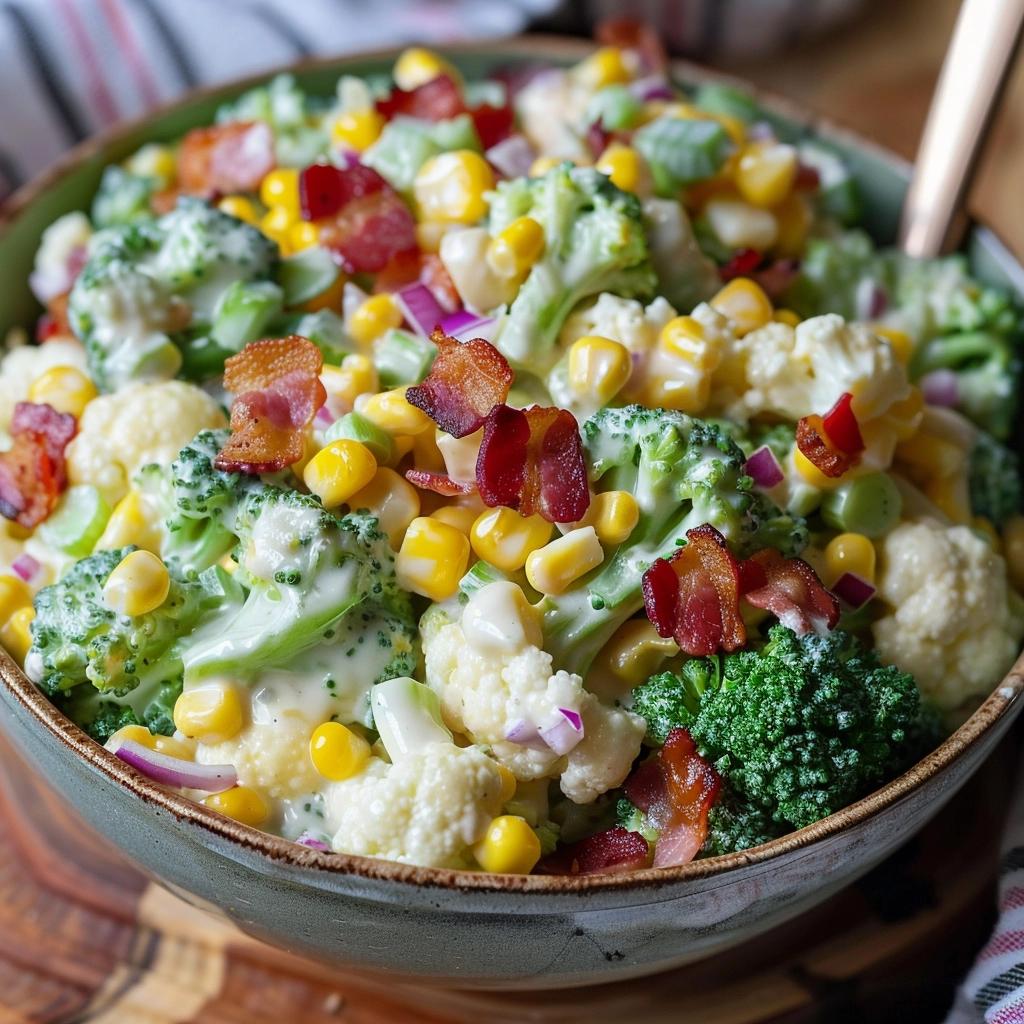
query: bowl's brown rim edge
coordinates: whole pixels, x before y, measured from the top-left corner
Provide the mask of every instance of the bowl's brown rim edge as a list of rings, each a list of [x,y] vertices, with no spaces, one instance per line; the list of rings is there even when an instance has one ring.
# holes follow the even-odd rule
[[[317,851],[233,821],[190,799],[154,784],[94,741],[51,704],[0,647],[0,678],[21,706],[66,747],[112,781],[148,803],[272,861],[295,867],[416,886],[501,894],[584,893],[651,888],[721,875],[735,869],[765,863],[837,834],[868,819],[913,793],[984,737],[1024,693],[1024,653],[979,709],[937,748],[897,778],[852,805],[805,828],[752,849],[669,868],[649,869],[631,873],[582,876],[518,876],[422,867],[373,858]],[[5,234],[24,211],[42,194],[81,164],[153,118],[193,104],[198,99],[257,84],[281,72],[329,67],[393,57],[400,51],[395,48],[329,58],[311,59],[193,91],[136,119],[118,125],[79,144],[10,196],[0,209],[0,235]],[[905,171],[909,164],[899,156],[793,101],[757,88],[740,78],[678,60],[673,62],[673,72],[685,81],[713,80],[739,83],[754,94],[765,107],[828,136],[841,138]],[[573,56],[593,49],[589,42],[542,35],[527,35],[477,43],[461,43],[438,48],[444,52]],[[995,231],[985,226],[1008,250]]]

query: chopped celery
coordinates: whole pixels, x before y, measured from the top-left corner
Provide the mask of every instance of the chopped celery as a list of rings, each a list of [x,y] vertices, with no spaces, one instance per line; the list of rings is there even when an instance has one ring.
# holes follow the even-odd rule
[[[373,360],[382,385],[389,388],[420,383],[428,374],[438,351],[431,341],[398,328],[392,328],[375,346]]]
[[[247,344],[265,336],[268,323],[282,309],[283,295],[280,286],[268,281],[234,281],[222,295],[215,311],[210,336],[217,345],[231,352],[238,352]]]
[[[80,558],[90,554],[103,531],[112,511],[96,487],[89,485],[78,485],[69,488],[64,494],[55,510],[39,529],[40,535],[46,544],[67,554]]]
[[[637,124],[643,111],[643,104],[625,85],[615,84],[603,88],[592,97],[586,110],[586,121],[590,124],[599,124],[602,129],[612,132],[629,130]]]
[[[884,535],[896,525],[902,509],[902,497],[896,485],[886,473],[875,473],[856,478],[825,494],[821,506],[821,515],[827,524],[840,531],[858,533],[874,538]]]
[[[283,290],[283,299],[285,307],[292,307],[308,301],[323,293],[337,281],[340,271],[329,252],[318,246],[312,246],[282,260],[279,269],[278,279]]]
[[[478,591],[495,582],[510,580],[510,576],[486,561],[480,560],[472,565],[460,581],[459,586],[460,600],[467,600]]]
[[[746,92],[734,86],[723,83],[708,83],[699,87],[694,98],[695,105],[701,109],[710,113],[734,117],[748,123],[757,119],[760,112],[755,100]]]
[[[451,733],[443,723],[439,698],[433,690],[409,677],[398,677],[375,684],[370,693],[370,703],[376,729],[393,764],[417,753],[429,744],[439,742],[452,743]]]
[[[449,120],[432,122],[400,115],[388,122],[379,139],[363,154],[363,162],[378,172],[398,191],[407,192],[411,189],[417,172],[428,159],[443,152],[459,149],[481,150],[481,145],[472,121],[468,113]]]
[[[657,194],[668,197],[675,197],[682,186],[709,178],[718,172],[735,146],[724,127],[718,121],[701,119],[685,119],[663,116],[639,129],[634,136],[634,146],[648,162],[654,178]]]
[[[844,163],[840,155],[824,145],[814,142],[802,142],[798,148],[800,161],[817,171],[820,184],[817,201],[821,211],[845,225],[855,224],[861,217],[861,200],[855,179]]]
[[[393,440],[389,434],[378,427],[371,421],[357,412],[351,412],[337,419],[326,431],[325,439],[328,443],[341,439],[350,439],[360,442],[368,448],[379,465],[391,462],[395,452]]]

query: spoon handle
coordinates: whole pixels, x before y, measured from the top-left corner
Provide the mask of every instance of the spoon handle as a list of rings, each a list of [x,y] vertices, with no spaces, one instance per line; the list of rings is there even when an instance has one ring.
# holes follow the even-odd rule
[[[939,255],[953,242],[965,195],[992,115],[1005,84],[1024,22],[1024,0],[964,0],[939,78],[916,159],[914,174],[904,202],[900,228],[900,246],[909,256],[924,257]]]

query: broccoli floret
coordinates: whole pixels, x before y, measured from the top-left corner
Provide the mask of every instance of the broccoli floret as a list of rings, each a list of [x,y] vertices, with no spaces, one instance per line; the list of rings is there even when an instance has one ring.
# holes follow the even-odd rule
[[[699,709],[702,694],[709,688],[717,688],[721,682],[721,666],[717,659],[696,658],[686,661],[677,673],[668,671],[657,674],[632,691],[632,710],[645,719],[647,725],[646,742],[656,745],[662,745],[673,728],[686,726]]]
[[[556,357],[555,343],[565,319],[579,301],[606,290],[623,297],[652,295],[657,279],[650,261],[644,221],[639,199],[616,188],[607,177],[590,168],[574,168],[565,163],[537,179],[522,178],[500,183],[492,200],[489,229],[495,236],[519,216],[530,215],[543,226],[546,240],[545,254],[533,267],[512,304],[495,344],[513,364],[539,374],[549,369]]]
[[[582,431],[591,482],[598,490],[624,490],[634,495],[639,507],[639,520],[630,537],[605,559],[601,566],[564,594],[543,599],[545,644],[559,666],[582,674],[615,629],[642,607],[641,577],[655,559],[670,556],[685,540],[685,531],[708,522],[740,550],[763,547],[761,530],[768,523],[773,536],[779,536],[778,511],[769,503],[752,499],[750,478],[744,475],[744,453],[716,427],[678,412],[632,405],[601,410],[584,423]],[[790,520],[792,531],[799,541],[798,521]]]
[[[155,221],[144,221],[108,228],[94,236],[88,261],[74,284],[69,302],[69,318],[73,331],[85,344],[91,377],[105,390],[114,390],[132,381],[171,378],[183,368],[188,375],[199,378],[219,375],[228,351],[211,339],[210,332],[216,329],[220,300],[234,283],[269,278],[277,257],[277,245],[256,229],[195,198],[182,198],[176,209]]]
[[[987,517],[998,529],[1002,527],[1007,520],[1020,512],[1024,495],[1018,455],[987,433],[981,432],[971,452],[968,475],[971,508],[974,515]]]
[[[105,169],[91,207],[91,219],[97,229],[128,223],[144,218],[151,218],[150,198],[160,185],[156,178],[132,173],[117,165],[110,165]]]
[[[708,819],[708,834],[701,851],[701,856],[716,856],[750,848],[771,841],[789,830],[775,822],[759,807],[738,801],[728,793],[710,808]]]
[[[101,743],[105,743],[117,731],[127,725],[143,725],[155,734],[169,735],[174,734],[173,707],[182,689],[182,681],[179,677],[162,682],[156,678],[148,680],[123,696],[102,693],[88,684],[82,684],[54,698],[55,704],[90,736]]]

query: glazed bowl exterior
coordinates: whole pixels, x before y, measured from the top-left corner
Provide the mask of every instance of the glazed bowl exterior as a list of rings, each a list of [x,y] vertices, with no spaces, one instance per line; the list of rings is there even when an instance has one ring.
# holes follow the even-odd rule
[[[48,703],[10,659],[0,651],[0,725],[30,762],[89,824],[107,837],[153,878],[190,902],[218,913],[261,940],[340,966],[441,985],[486,988],[549,988],[599,983],[648,974],[728,949],[820,902],[876,865],[932,818],[991,752],[1024,705],[1024,657],[971,718],[944,744],[900,778],[831,818],[753,850],[664,870],[580,878],[498,876],[406,866],[372,859],[321,853],[242,826],[151,783],[88,738]],[[38,311],[25,283],[42,230],[63,212],[87,206],[105,164],[125,158],[143,142],[168,140],[210,120],[217,106],[253,83],[245,82],[194,95],[138,124],[85,144],[21,192],[0,213],[0,258],[9,286],[0,295],[0,330],[31,322]],[[770,98],[760,97],[770,117],[787,127],[826,137],[842,150],[858,175],[865,193],[868,229],[881,241],[891,240],[907,178],[907,165],[865,142]],[[566,64],[587,51],[584,44],[531,37],[496,44],[452,49],[447,53],[469,78],[501,66],[539,60]],[[1024,295],[1024,272],[990,230],[974,226],[966,248],[976,275]],[[388,70],[395,53],[300,65],[293,71],[303,87],[327,94],[340,73],[371,74]],[[675,76],[685,85],[717,77],[680,63]]]

